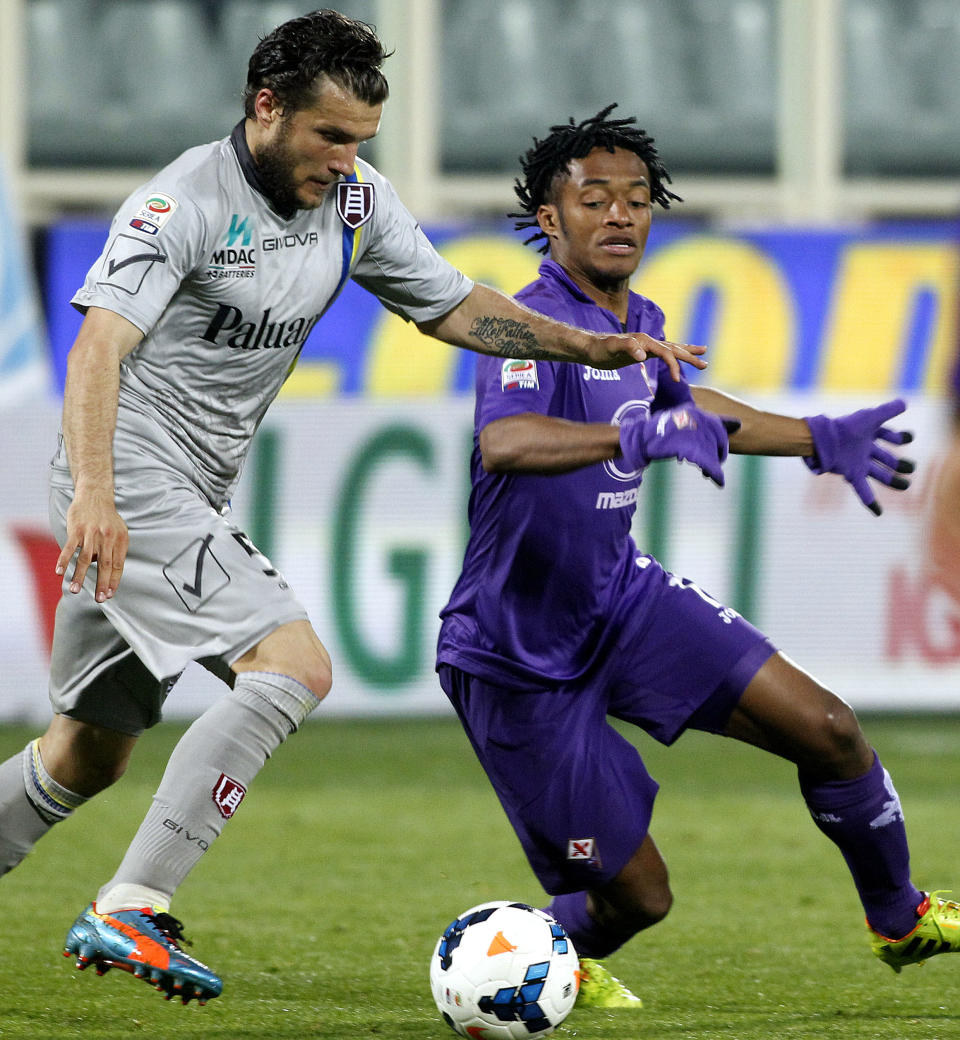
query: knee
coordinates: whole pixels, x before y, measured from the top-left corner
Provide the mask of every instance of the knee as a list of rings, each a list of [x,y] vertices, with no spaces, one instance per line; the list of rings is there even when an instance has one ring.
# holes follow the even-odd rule
[[[624,935],[633,935],[660,922],[668,915],[673,904],[673,893],[665,876],[655,882],[626,888],[621,887],[615,892],[593,893],[590,907],[592,915],[598,920]]]
[[[860,775],[870,768],[873,760],[873,753],[863,734],[853,709],[843,701],[831,695],[831,699],[825,705],[819,721],[819,731],[816,739],[818,751],[816,763],[807,765],[806,771],[820,774],[822,779],[851,779]]]
[[[125,773],[128,760],[100,759],[95,761],[86,763],[85,784],[87,790],[78,790],[77,793],[88,797],[101,792],[116,783]]]
[[[45,769],[54,780],[68,790],[85,798],[93,797],[112,785],[122,777],[126,770],[135,739],[103,730],[99,727],[75,723],[68,732],[48,731],[40,740],[40,755]]]
[[[630,907],[628,912],[633,921],[637,926],[637,930],[651,926],[665,919],[673,905],[673,893],[668,884],[664,884],[652,890],[644,891],[636,904]]]
[[[285,675],[309,689],[318,700],[322,700],[330,690],[332,683],[332,665],[328,652],[307,622],[296,622],[281,626],[231,665],[237,675],[247,671],[270,672]]]
[[[300,664],[301,674],[294,676],[316,696],[318,700],[323,700],[330,691],[332,684],[332,666],[329,656],[324,648],[320,647],[318,651],[310,655],[310,659]]]

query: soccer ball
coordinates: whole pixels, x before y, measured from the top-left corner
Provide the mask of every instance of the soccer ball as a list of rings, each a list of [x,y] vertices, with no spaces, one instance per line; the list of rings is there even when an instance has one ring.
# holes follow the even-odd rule
[[[457,1034],[478,1040],[531,1040],[551,1034],[572,1010],[579,988],[579,958],[564,929],[547,913],[522,903],[495,900],[467,910],[447,927],[435,946],[430,969],[431,990],[440,1013]]]

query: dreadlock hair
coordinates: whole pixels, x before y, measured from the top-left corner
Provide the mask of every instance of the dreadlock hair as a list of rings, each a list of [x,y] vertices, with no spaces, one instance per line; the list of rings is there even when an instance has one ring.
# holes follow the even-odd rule
[[[586,157],[592,150],[602,147],[611,152],[618,148],[633,152],[645,163],[649,171],[651,199],[667,210],[672,202],[683,200],[665,187],[672,180],[659,157],[652,138],[642,129],[633,127],[636,118],[612,120],[606,118],[618,104],[612,103],[595,115],[577,124],[571,116],[568,123],[552,126],[548,137],[542,140],[534,139],[533,147],[519,158],[525,180],[515,179],[515,191],[522,208],[521,212],[507,215],[516,219],[515,228],[519,230],[537,228],[537,232],[524,241],[525,245],[548,237],[540,229],[536,216],[540,206],[551,201],[559,181],[569,175],[568,165],[573,160]],[[545,254],[550,246],[545,242],[538,251]]]
[[[313,101],[317,78],[324,75],[368,105],[381,104],[388,97],[388,84],[379,66],[388,57],[372,26],[329,9],[321,9],[289,20],[276,28],[257,45],[249,61],[244,98],[245,115],[253,118],[255,99],[260,88],[269,88],[286,111],[291,112],[309,106]]]

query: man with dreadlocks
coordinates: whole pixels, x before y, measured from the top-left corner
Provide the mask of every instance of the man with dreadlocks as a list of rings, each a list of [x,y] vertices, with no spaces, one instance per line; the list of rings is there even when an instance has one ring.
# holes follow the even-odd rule
[[[897,792],[848,705],[794,665],[745,619],[635,547],[629,531],[643,472],[652,458],[687,459],[721,486],[727,448],[738,453],[800,456],[815,473],[841,473],[872,512],[880,514],[868,477],[902,491],[913,466],[882,447],[911,439],[883,424],[905,408],[900,400],[835,419],[820,415],[802,419],[761,412],[721,393],[664,378],[665,370],[657,360],[610,372],[579,366],[482,358],[478,360],[469,542],[461,575],[441,616],[438,675],[543,887],[554,897],[548,909],[567,930],[584,962],[580,1003],[638,1007],[639,1001],[599,962],[641,930],[663,919],[673,902],[666,867],[649,829],[657,786],[633,746],[608,723],[607,716],[635,724],[666,745],[691,728],[734,737],[795,762],[803,796],[817,825],[837,844],[846,860],[868,918],[874,954],[896,970],[932,954],[960,948],[960,906],[918,890],[910,881],[908,845]],[[652,204],[676,201],[652,140],[629,119],[612,120],[611,106],[581,123],[556,126],[524,156],[519,227],[535,228],[547,254],[537,280],[517,294],[527,306],[585,329],[635,331],[662,338],[665,316],[653,302],[628,290],[650,230]]]

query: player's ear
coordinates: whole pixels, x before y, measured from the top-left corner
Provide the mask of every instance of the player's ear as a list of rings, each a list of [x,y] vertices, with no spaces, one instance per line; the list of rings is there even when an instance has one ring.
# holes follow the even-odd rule
[[[537,221],[542,231],[549,237],[556,237],[559,230],[559,218],[558,209],[555,204],[545,204],[540,205],[537,211]]]
[[[283,116],[283,107],[277,97],[271,89],[264,87],[259,90],[254,101],[254,111],[259,123],[265,127],[271,125]]]

